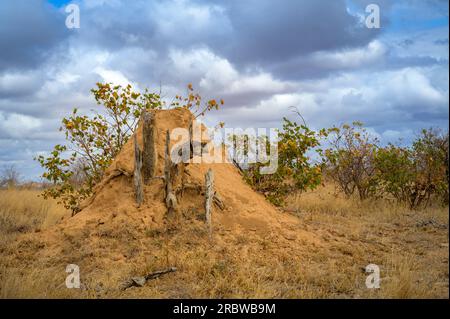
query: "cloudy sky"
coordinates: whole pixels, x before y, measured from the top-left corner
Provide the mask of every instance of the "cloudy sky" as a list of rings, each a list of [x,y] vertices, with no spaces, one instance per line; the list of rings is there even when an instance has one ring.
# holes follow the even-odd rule
[[[35,155],[47,153],[55,143],[64,141],[58,130],[61,117],[70,113],[72,107],[80,107],[85,113],[96,106],[89,92],[98,80],[123,84],[130,83],[139,89],[147,88],[158,91],[160,87],[167,98],[185,92],[187,83],[192,83],[204,97],[224,97],[224,109],[209,116],[208,120],[211,124],[223,119],[228,127],[278,127],[282,116],[295,117],[288,107],[296,106],[311,127],[319,128],[356,120],[363,122],[384,141],[413,138],[420,128],[434,126],[448,129],[449,83],[448,1],[434,0],[281,0],[236,0],[220,1],[186,0],[150,1],[90,0],[78,1],[50,0],[5,0],[0,2],[0,166],[14,164],[26,179],[36,179],[41,172],[37,163],[32,160]],[[366,6],[371,3],[379,4],[381,16],[380,29],[365,27]],[[64,9],[71,2],[80,7],[80,29],[68,29],[65,24],[67,14]]]

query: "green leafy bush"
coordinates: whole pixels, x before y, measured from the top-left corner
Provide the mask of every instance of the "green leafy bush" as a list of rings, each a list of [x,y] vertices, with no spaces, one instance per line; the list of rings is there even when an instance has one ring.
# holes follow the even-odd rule
[[[392,145],[379,149],[376,156],[377,177],[381,186],[383,191],[391,195],[399,201],[408,204],[411,209],[429,205],[432,196],[437,196],[444,204],[448,204],[448,132],[446,136],[435,130],[430,129],[428,130],[422,130],[421,134],[413,143],[411,147],[400,147]]]
[[[327,173],[338,186],[345,195],[350,196],[357,190],[360,200],[366,199],[375,193],[377,188],[376,171],[374,163],[374,158],[378,145],[378,140],[370,135],[360,122],[353,122],[352,125],[345,124],[339,127],[334,127],[328,130],[329,134],[329,148],[322,152],[324,164]]]
[[[309,153],[314,152],[320,144],[320,137],[326,135],[325,129],[318,132],[311,130],[305,125],[300,125],[294,122],[284,118],[283,128],[278,131],[278,167],[276,171],[272,174],[262,174],[259,169],[266,165],[259,162],[250,165],[243,170],[244,178],[255,190],[264,194],[270,202],[278,206],[282,205],[287,194],[293,191],[304,191],[309,189],[313,189],[320,185],[322,176],[320,163],[313,163]],[[270,149],[270,142],[267,137],[261,136],[258,142],[267,144],[265,149]],[[246,136],[247,139],[253,138]]]
[[[42,177],[46,180],[53,185],[43,192],[44,199],[50,197],[55,198],[74,214],[79,211],[81,202],[92,194],[93,186],[101,180],[104,172],[135,130],[142,113],[146,110],[162,109],[165,105],[158,93],[151,93],[147,90],[143,93],[134,92],[130,84],[124,87],[107,83],[97,83],[97,87],[91,90],[97,103],[101,107],[100,112],[96,111],[91,116],[78,114],[76,107],[70,116],[62,119],[62,124],[60,131],[64,132],[68,145],[56,145],[49,156],[39,155],[36,159],[45,170]],[[212,109],[218,109],[219,105],[215,100],[209,100],[203,106],[201,96],[193,91],[192,85],[188,84],[189,93],[187,97],[177,96],[169,107],[183,107],[191,110],[199,116]],[[219,104],[225,103],[221,99]]]

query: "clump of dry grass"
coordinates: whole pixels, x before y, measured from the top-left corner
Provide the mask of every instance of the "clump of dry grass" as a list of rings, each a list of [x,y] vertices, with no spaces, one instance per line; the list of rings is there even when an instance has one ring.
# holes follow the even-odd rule
[[[39,196],[40,191],[35,190],[15,189],[0,190],[0,234],[5,235],[18,232],[22,233],[34,231],[54,224],[64,216],[67,215],[67,211],[57,205],[55,201],[50,200],[46,200]]]
[[[31,232],[39,231],[57,223],[63,216],[67,216],[70,214],[53,200],[46,200],[38,196],[41,191],[30,189],[0,189],[0,252],[14,242],[18,235]],[[47,289],[47,284],[53,276],[50,272],[39,269],[31,270],[12,268],[6,267],[8,266],[0,262],[0,298],[19,298],[46,297],[51,296],[52,289]]]
[[[322,277],[321,288],[338,286],[347,296],[369,298],[448,298],[448,227],[449,217],[448,208],[437,205],[417,210],[412,210],[396,202],[383,199],[370,199],[362,202],[356,198],[348,198],[337,192],[333,184],[327,184],[314,191],[294,195],[289,198],[287,210],[300,218],[308,229],[312,229],[326,241],[331,243],[331,251],[342,252],[344,256],[330,256],[329,252],[325,253],[321,268],[328,269],[328,275]],[[367,289],[364,283],[365,275],[363,268],[370,263],[375,263],[380,267],[381,279],[381,289]],[[316,274],[308,272],[307,284],[317,282]]]
[[[404,299],[407,298],[428,298],[433,296],[429,288],[425,285],[421,284],[420,267],[413,255],[407,254],[402,254],[398,252],[393,252],[387,256],[385,264],[386,264],[386,273],[383,279],[383,288],[380,292],[383,297]]]
[[[55,280],[55,274],[59,273],[48,269],[37,268],[33,269],[26,269],[8,268],[3,265],[0,269],[0,298],[4,299],[7,298],[66,298],[74,295],[72,290],[66,289],[56,289],[53,283],[57,282],[64,283],[64,277],[56,278],[60,280]],[[59,272],[63,275],[65,273]]]
[[[377,220],[377,222],[386,222],[391,223],[399,219],[413,215],[424,217],[436,218],[439,222],[448,223],[448,207],[444,207],[437,204],[424,209],[412,210],[405,205],[403,205],[391,199],[382,199],[374,198],[363,201],[356,197],[347,197],[340,193],[332,183],[328,183],[312,191],[291,195],[288,199],[286,207],[288,211],[303,214],[309,214],[313,216],[339,216],[351,218],[354,217],[363,217]]]

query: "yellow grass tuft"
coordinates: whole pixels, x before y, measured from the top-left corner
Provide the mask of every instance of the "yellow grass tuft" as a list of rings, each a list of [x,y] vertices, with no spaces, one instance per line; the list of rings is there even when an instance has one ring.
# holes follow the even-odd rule
[[[0,234],[9,234],[17,232],[29,232],[38,230],[54,224],[67,214],[67,211],[58,206],[54,200],[46,200],[39,196],[40,191],[36,190],[31,190],[7,189],[5,190],[0,190]]]

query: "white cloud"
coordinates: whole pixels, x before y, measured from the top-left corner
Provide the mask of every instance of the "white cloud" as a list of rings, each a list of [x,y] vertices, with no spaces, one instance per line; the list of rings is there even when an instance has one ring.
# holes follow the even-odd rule
[[[417,68],[405,68],[393,71],[347,73],[323,79],[304,81],[288,92],[283,94],[275,94],[253,105],[248,105],[238,111],[226,113],[228,123],[232,122],[234,114],[239,114],[237,121],[242,122],[244,118],[258,126],[262,123],[281,121],[282,116],[294,116],[289,110],[289,106],[296,106],[300,112],[310,126],[316,129],[358,120],[364,122],[375,135],[381,138],[387,137],[389,133],[383,134],[386,130],[400,131],[406,134],[415,128],[427,126],[430,121],[440,121],[435,117],[439,116],[441,123],[448,119],[448,91],[442,92],[432,85],[427,76],[429,69]]]
[[[20,138],[25,138],[29,137],[31,133],[41,127],[41,121],[33,117],[15,113],[5,114],[4,112],[0,112],[0,132],[1,136],[5,137]]]
[[[121,3],[120,2],[119,0],[87,0],[83,2],[86,7],[87,8],[91,9],[97,7],[101,7],[105,5],[113,6],[117,6]]]
[[[312,54],[309,61],[321,65],[321,67],[331,69],[344,69],[355,68],[368,65],[379,61],[383,58],[387,51],[385,45],[381,42],[376,39],[363,48],[349,49],[334,52],[319,52]]]
[[[259,92],[270,93],[275,93],[284,91],[290,87],[292,83],[275,80],[270,73],[259,70],[251,72],[240,73],[235,68],[227,59],[219,57],[209,50],[204,48],[187,51],[186,52],[179,50],[171,50],[169,55],[174,68],[174,71],[185,76],[193,78],[198,78],[199,87],[215,94],[241,94],[250,92],[255,93]]]
[[[34,92],[36,88],[40,86],[42,81],[42,74],[37,71],[30,71],[26,72],[22,72],[6,73],[0,74],[0,96],[9,97],[9,96],[30,94]]]
[[[227,60],[219,57],[206,48],[184,51],[177,49],[172,49],[169,53],[169,58],[175,72],[182,75],[187,78],[198,79],[201,86],[207,89],[211,89],[218,86],[221,87],[232,81],[238,77],[238,73]]]
[[[381,137],[382,141],[386,142],[390,142],[394,144],[397,144],[403,140],[404,140],[406,136],[407,138],[411,136],[415,133],[414,131],[410,129],[398,130],[394,130],[388,129],[383,132]]]
[[[219,24],[223,30],[218,32],[227,32],[231,27],[228,19],[222,7],[217,5],[200,4],[184,0],[173,0],[156,3],[152,8],[151,16],[155,22],[156,28],[159,35],[170,37],[181,32],[183,32],[188,38],[190,34],[202,34],[206,32],[210,32],[216,30]]]
[[[123,75],[120,71],[110,70],[106,69],[102,67],[98,67],[94,69],[94,72],[98,74],[102,77],[104,82],[112,83],[115,85],[127,86],[128,84],[132,84],[132,82]]]
[[[408,106],[415,106],[430,107],[444,104],[448,100],[443,93],[439,91],[431,85],[430,81],[419,69],[413,68],[407,68],[392,72],[387,72],[385,77],[378,79],[378,85],[383,89],[379,97],[380,100],[389,97],[390,102],[397,105]]]

